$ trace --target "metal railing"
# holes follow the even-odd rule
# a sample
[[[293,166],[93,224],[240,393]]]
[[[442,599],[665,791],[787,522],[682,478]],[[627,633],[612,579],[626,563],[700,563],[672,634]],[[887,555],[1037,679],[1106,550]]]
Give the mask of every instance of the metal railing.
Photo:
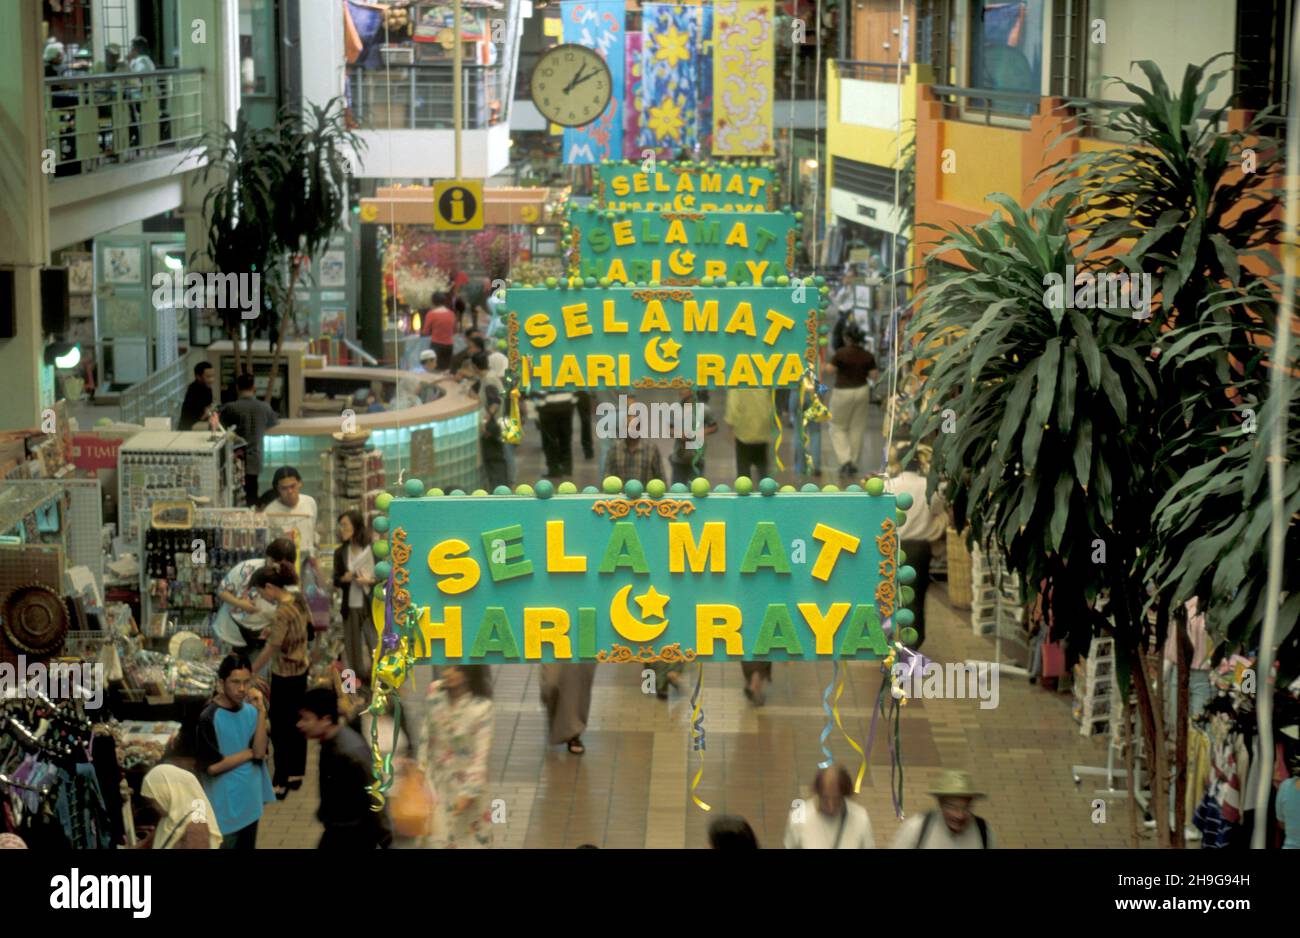
[[[964,88],[934,85],[932,91],[943,102],[945,119],[969,119],[972,114],[982,115],[984,124],[990,125],[994,116],[1023,120],[1037,114],[1041,95],[1037,93],[1009,91],[986,88]]]
[[[896,84],[906,80],[911,67],[909,63],[903,63],[900,70],[899,63],[874,62],[855,60],[833,60],[840,78]]]
[[[348,70],[352,115],[365,130],[452,129],[454,112],[453,67],[450,63],[404,65],[381,69],[366,69],[352,65]],[[488,128],[508,120],[508,69],[502,65],[467,65],[463,69],[463,128],[468,130]]]
[[[46,146],[54,155],[54,176],[67,176],[91,172],[101,167],[157,156],[164,151],[183,151],[198,143],[202,134],[202,68],[45,78]]]

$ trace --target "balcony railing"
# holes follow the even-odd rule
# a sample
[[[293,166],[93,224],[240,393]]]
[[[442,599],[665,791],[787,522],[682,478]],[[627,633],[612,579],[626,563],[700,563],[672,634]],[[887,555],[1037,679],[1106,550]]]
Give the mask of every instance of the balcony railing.
[[[352,115],[364,130],[452,129],[454,125],[453,66],[449,64],[415,64],[381,69],[349,68],[348,73]],[[501,65],[484,66],[468,64],[463,67],[463,128],[471,130],[487,128],[505,122],[508,116],[508,69]]]
[[[54,153],[54,175],[67,176],[90,172],[107,165],[119,164],[159,155],[164,151],[188,149],[199,142],[202,132],[202,94],[203,70],[197,68],[44,79],[47,148]]]
[[[840,78],[895,84],[906,80],[909,74],[910,65],[904,62],[900,68],[899,63],[874,62],[855,60],[835,60]]]
[[[964,88],[934,85],[932,91],[944,104],[944,119],[968,119],[982,116],[982,123],[992,124],[994,117],[1024,120],[1038,111],[1041,94],[986,88]]]

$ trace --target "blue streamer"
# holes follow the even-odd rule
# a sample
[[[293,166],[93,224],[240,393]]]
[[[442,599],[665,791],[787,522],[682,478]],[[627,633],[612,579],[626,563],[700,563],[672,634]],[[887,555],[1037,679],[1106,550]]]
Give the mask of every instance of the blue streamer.
[[[832,680],[827,686],[823,695],[823,707],[827,717],[827,722],[820,736],[820,743],[824,760],[818,764],[821,769],[829,768],[833,763],[833,756],[826,743],[834,727],[834,718],[830,700],[831,695],[838,681],[838,660],[835,660]]]

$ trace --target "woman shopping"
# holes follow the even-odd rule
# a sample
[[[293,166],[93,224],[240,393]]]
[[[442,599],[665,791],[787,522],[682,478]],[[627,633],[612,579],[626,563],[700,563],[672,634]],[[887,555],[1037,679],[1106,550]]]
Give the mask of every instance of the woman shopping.
[[[197,777],[190,772],[171,764],[160,764],[151,769],[144,777],[141,787],[141,795],[160,817],[153,832],[137,845],[137,849],[219,849],[223,839],[217,825],[214,811]]]
[[[333,561],[333,580],[335,589],[343,592],[342,612],[346,666],[364,681],[369,682],[375,641],[375,632],[370,619],[369,597],[371,588],[376,582],[369,533],[361,513],[354,509],[341,514],[337,519],[339,542]]]
[[[274,620],[268,634],[266,644],[252,668],[255,674],[269,663],[271,667],[270,736],[274,761],[273,787],[277,800],[283,800],[290,790],[300,789],[305,774],[306,739],[296,728],[300,704],[307,687],[308,655],[308,608],[302,594],[288,589],[297,584],[298,578],[291,568],[278,565],[265,567],[254,575],[251,585],[277,606]]]

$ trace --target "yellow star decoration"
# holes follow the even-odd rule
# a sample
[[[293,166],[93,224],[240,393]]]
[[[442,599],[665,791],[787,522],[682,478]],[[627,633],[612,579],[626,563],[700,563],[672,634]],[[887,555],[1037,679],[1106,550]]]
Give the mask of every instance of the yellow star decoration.
[[[684,251],[679,256],[679,260],[688,268],[693,266],[695,259],[695,255],[689,251]]]
[[[643,619],[653,616],[664,617],[666,604],[670,601],[670,597],[658,593],[652,585],[647,593],[633,597],[640,608]]]
[[[675,66],[678,61],[686,61],[690,59],[690,54],[687,48],[688,35],[677,30],[673,25],[658,37],[658,48],[655,55],[656,61],[666,61],[670,68]]]
[[[673,99],[667,99],[660,105],[651,108],[648,124],[659,138],[676,138],[684,125],[681,115],[681,109]]]
[[[681,344],[670,338],[668,341],[660,343],[659,347],[662,354],[665,359],[676,359],[681,348]]]

